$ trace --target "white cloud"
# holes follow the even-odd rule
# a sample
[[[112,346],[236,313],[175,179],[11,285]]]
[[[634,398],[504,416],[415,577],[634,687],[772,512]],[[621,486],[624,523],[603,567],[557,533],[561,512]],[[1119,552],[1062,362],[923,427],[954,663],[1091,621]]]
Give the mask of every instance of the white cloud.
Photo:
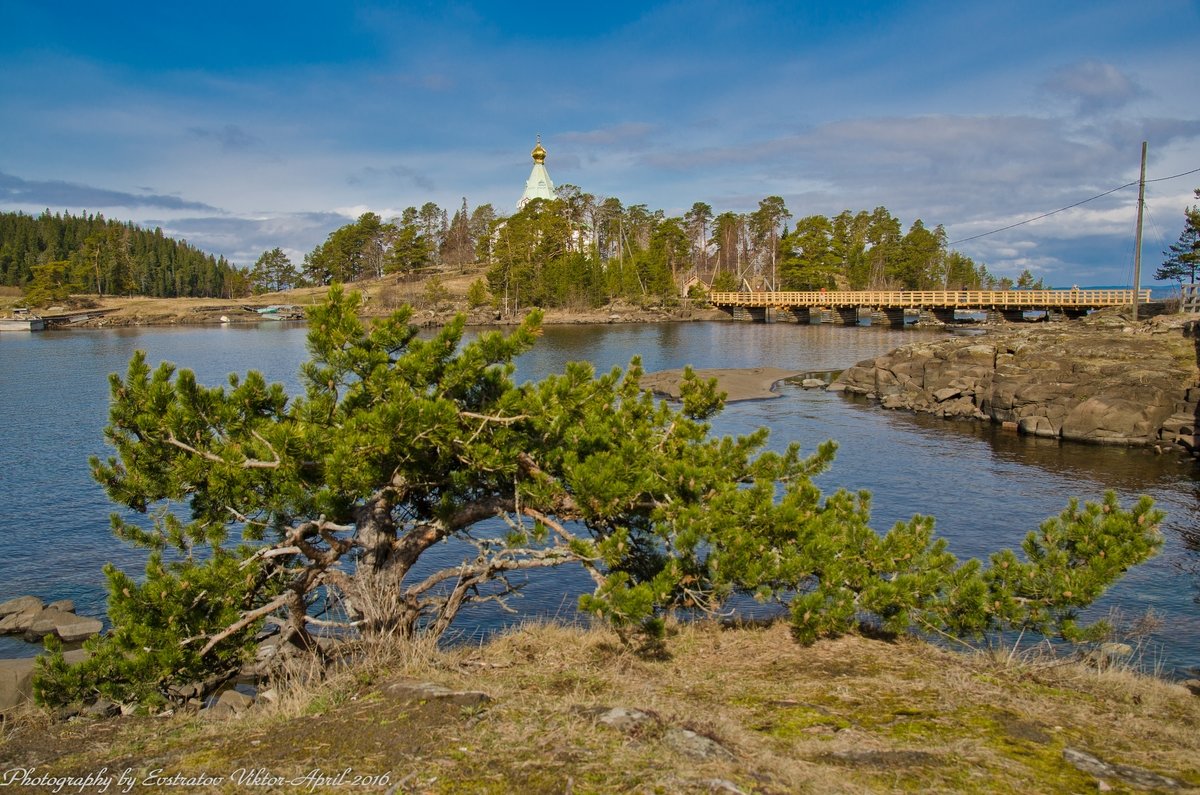
[[[1082,115],[1091,115],[1123,107],[1145,93],[1134,81],[1111,64],[1096,60],[1089,59],[1058,69],[1045,80],[1042,87],[1050,94],[1074,104]]]

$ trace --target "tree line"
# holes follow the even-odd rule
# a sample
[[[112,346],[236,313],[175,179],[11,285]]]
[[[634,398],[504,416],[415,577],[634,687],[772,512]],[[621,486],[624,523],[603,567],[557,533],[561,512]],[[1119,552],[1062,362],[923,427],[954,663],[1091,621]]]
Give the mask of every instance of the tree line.
[[[233,297],[244,294],[249,287],[246,273],[223,258],[213,256],[185,242],[167,237],[160,227],[150,231],[96,214],[51,213],[48,209],[36,217],[19,212],[0,213],[0,285],[24,287],[30,304],[41,305],[64,299],[72,292],[85,292],[103,295],[143,295],[159,297]]]
[[[249,270],[164,235],[95,215],[0,213],[0,284],[25,287],[32,299],[59,300],[70,291],[161,296],[237,296],[435,270],[454,272],[479,268],[482,276],[474,291],[510,313],[529,306],[591,308],[619,299],[671,303],[693,290],[1002,289],[1035,289],[1045,286],[1026,269],[1016,279],[991,273],[985,265],[949,247],[943,225],[930,227],[918,218],[907,227],[885,207],[795,218],[780,195],[764,197],[753,212],[715,211],[711,205],[697,201],[682,216],[591,194],[570,183],[557,188],[555,200],[533,200],[513,215],[503,216],[489,203],[470,209],[465,198],[452,215],[433,202],[409,207],[390,221],[370,211],[332,232],[297,264],[279,247],[264,252]],[[1157,279],[1194,278],[1200,216],[1191,208],[1179,243],[1170,247]]]
[[[258,292],[305,284],[331,284],[427,269],[464,270],[473,265],[483,266],[490,300],[511,312],[526,307],[597,307],[618,298],[672,302],[696,285],[716,290],[1005,289],[1044,289],[1045,284],[1027,269],[1014,278],[992,274],[985,265],[948,246],[945,228],[916,219],[907,227],[885,207],[802,217],[789,226],[793,216],[781,196],[767,196],[753,212],[715,212],[711,205],[697,201],[681,216],[585,192],[575,184],[557,187],[555,200],[533,200],[511,216],[500,215],[490,203],[469,210],[466,198],[452,216],[432,202],[405,209],[400,217],[387,222],[370,211],[332,233],[295,268],[279,248],[263,253],[249,277]],[[1193,278],[1200,259],[1200,213],[1191,208],[1179,243],[1171,246],[1157,279]]]
[[[1041,287],[1027,270],[1016,280],[992,275],[985,266],[948,247],[943,226],[930,229],[918,218],[905,232],[900,221],[884,207],[830,216],[806,215],[789,228],[792,215],[781,196],[765,197],[751,213],[715,212],[709,203],[697,202],[680,217],[639,204],[625,205],[617,197],[598,197],[569,184],[558,187],[555,200],[532,200],[512,216],[500,216],[489,203],[469,211],[466,199],[452,217],[432,202],[409,208],[389,223],[369,212],[335,231],[306,257],[300,269],[282,261],[279,248],[263,254],[250,276],[258,290],[278,289],[281,283],[331,284],[431,268],[462,270],[473,264],[482,266],[493,303],[514,312],[523,307],[597,307],[617,298],[671,302],[696,285],[720,290],[755,289],[1000,289]]]

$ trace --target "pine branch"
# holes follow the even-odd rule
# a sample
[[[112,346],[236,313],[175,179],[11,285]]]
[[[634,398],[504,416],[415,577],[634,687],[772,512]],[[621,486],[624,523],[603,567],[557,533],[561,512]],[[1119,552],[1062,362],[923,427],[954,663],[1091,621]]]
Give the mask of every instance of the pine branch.
[[[176,438],[172,431],[168,431],[164,441],[178,448],[203,458],[214,463],[227,464],[233,464],[209,451],[202,451]],[[264,461],[247,458],[239,464],[234,464],[244,469],[276,469],[283,463],[277,456],[275,461]]]

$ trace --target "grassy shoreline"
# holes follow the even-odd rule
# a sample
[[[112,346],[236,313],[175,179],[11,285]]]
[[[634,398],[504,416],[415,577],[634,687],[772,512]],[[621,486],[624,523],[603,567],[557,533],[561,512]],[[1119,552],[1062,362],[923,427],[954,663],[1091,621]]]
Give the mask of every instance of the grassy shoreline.
[[[648,659],[624,650],[608,630],[532,624],[482,645],[438,650],[395,648],[330,676],[276,692],[276,700],[229,719],[185,715],[51,722],[32,713],[6,727],[0,769],[36,768],[40,775],[83,776],[106,768],[111,776],[127,770],[147,792],[164,784],[148,777],[179,777],[173,791],[522,793],[697,792],[1081,792],[1107,788],[1165,790],[1169,778],[1185,789],[1200,788],[1200,700],[1183,686],[1116,669],[1102,670],[1060,660],[954,653],[911,638],[888,642],[851,636],[800,647],[781,623],[763,628],[690,625],[673,628],[665,659]],[[1079,754],[1122,767],[1100,775],[1080,768]],[[456,697],[424,696],[416,682],[441,685]]]
[[[263,322],[262,317],[244,307],[264,307],[272,305],[293,305],[304,308],[320,302],[328,292],[329,287],[321,286],[236,298],[213,298],[75,295],[60,305],[39,311],[43,314],[59,314],[81,309],[104,310],[104,316],[76,324],[71,328],[115,328],[136,326],[246,324]],[[501,313],[490,305],[470,307],[467,296],[471,283],[483,277],[482,270],[464,273],[436,274],[414,277],[387,276],[348,284],[346,289],[360,292],[364,298],[362,314],[367,317],[385,316],[404,305],[414,307],[413,322],[419,325],[435,326],[444,325],[460,312],[467,314],[471,323],[477,325],[516,325],[527,313],[530,307],[519,307],[516,311]],[[651,322],[730,319],[728,315],[701,302],[682,301],[678,306],[667,307],[660,304],[640,305],[619,301],[599,308],[545,310],[544,323],[552,325],[627,322]],[[0,315],[9,313],[13,307],[24,305],[20,294],[0,294]],[[431,297],[427,284],[436,275],[438,284],[437,297]]]

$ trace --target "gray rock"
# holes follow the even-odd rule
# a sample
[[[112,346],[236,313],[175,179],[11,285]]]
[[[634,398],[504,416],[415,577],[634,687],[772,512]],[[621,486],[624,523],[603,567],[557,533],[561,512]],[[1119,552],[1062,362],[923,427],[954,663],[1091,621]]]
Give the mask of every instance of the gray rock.
[[[69,616],[73,616],[73,620],[69,619],[63,619],[58,622],[54,629],[55,634],[65,643],[72,643],[82,641],[100,633],[103,628],[101,620],[84,616],[74,616],[74,614],[63,614]]]
[[[685,755],[696,759],[707,760],[730,760],[734,759],[734,754],[717,741],[704,735],[688,729],[672,727],[664,734],[664,742],[675,750]]]
[[[58,610],[65,613],[74,613],[76,608],[73,600],[66,599],[51,602],[46,608]]]
[[[707,791],[715,793],[728,793],[728,795],[746,795],[745,791],[741,789],[731,781],[724,779],[706,779],[695,782],[700,786],[704,787]]]
[[[203,684],[194,682],[189,684],[177,685],[172,685],[168,687],[168,694],[172,699],[185,702],[198,698],[203,695]]]
[[[404,680],[400,680],[384,686],[382,692],[394,698],[405,701],[434,701],[453,704],[458,706],[471,707],[481,706],[494,700],[487,694],[479,691],[457,691],[434,683]]]
[[[654,713],[633,708],[623,707],[600,707],[584,708],[581,712],[590,717],[597,723],[602,724],[621,731],[628,732],[645,725],[657,723],[658,719]]]
[[[0,618],[4,618],[17,613],[35,613],[43,609],[44,605],[42,600],[33,596],[22,596],[0,603]]]
[[[1056,437],[1060,435],[1060,429],[1056,427],[1047,417],[1041,416],[1027,416],[1021,418],[1018,422],[1018,428],[1020,432],[1036,436],[1045,437]]]
[[[244,713],[253,706],[255,699],[234,689],[229,689],[222,692],[218,698],[204,711],[208,717],[228,717]]]
[[[949,386],[933,392],[933,396],[936,402],[941,403],[952,398],[956,398],[962,394],[962,390]]]
[[[821,388],[825,387],[825,383],[822,379],[812,378],[806,378],[801,381],[801,386],[806,389]]]
[[[24,634],[25,641],[38,642],[45,636],[53,633],[59,622],[67,617],[74,618],[73,614],[62,612],[56,609],[46,608],[31,617]]]
[[[84,709],[82,714],[97,718],[107,718],[116,716],[121,714],[121,707],[117,704],[105,698],[101,697],[95,702]]]
[[[28,628],[32,618],[37,613],[13,613],[0,620],[0,635],[24,633]]]
[[[1062,435],[1064,439],[1097,441],[1109,443],[1126,444],[1156,438],[1161,425],[1170,415],[1163,407],[1116,395],[1103,395],[1089,398],[1076,406],[1067,414],[1062,426]]]
[[[1063,756],[1066,761],[1081,771],[1102,778],[1114,778],[1129,786],[1140,789],[1176,789],[1181,786],[1179,782],[1171,778],[1134,766],[1106,762],[1085,752],[1067,747],[1063,751]]]
[[[229,706],[236,712],[244,711],[254,704],[255,699],[251,696],[234,689],[229,689],[222,692],[217,702],[219,704],[225,704]]]
[[[0,634],[20,634],[26,632],[30,627],[36,616],[40,615],[45,609],[41,600],[34,597],[23,597],[29,601],[13,600],[6,604],[18,606],[14,603],[21,602],[20,609],[15,609],[0,620]]]
[[[24,634],[26,641],[36,642],[50,634],[55,634],[65,642],[78,642],[99,633],[104,625],[97,619],[81,616],[47,607],[31,618]]]

